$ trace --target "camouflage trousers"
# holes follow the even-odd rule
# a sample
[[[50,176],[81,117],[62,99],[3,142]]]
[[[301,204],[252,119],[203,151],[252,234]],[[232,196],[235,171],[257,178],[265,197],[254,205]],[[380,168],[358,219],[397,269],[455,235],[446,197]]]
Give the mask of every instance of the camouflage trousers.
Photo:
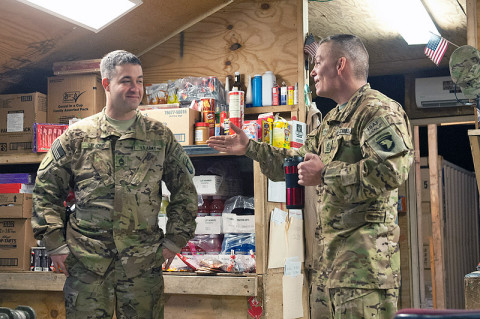
[[[66,280],[64,287],[66,319],[111,318],[115,314],[117,319],[164,319],[164,286],[161,268],[156,268],[149,272],[133,278],[127,278],[120,261],[116,259],[112,263],[104,276],[100,276],[88,270],[76,259],[70,254],[67,260],[68,270],[70,275]]]
[[[329,289],[325,287],[314,273],[310,278],[310,294],[309,298],[310,304],[310,318],[315,319],[361,319],[365,318],[386,319],[392,319],[397,311],[397,305],[399,289],[371,289],[349,288],[339,288]]]

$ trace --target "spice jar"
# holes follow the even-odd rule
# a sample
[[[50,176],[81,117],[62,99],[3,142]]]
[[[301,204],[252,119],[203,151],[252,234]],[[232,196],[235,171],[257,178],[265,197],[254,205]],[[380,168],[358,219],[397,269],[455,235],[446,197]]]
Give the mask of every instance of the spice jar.
[[[195,125],[195,144],[198,145],[202,145],[206,144],[209,137],[209,123],[203,122],[197,122]]]

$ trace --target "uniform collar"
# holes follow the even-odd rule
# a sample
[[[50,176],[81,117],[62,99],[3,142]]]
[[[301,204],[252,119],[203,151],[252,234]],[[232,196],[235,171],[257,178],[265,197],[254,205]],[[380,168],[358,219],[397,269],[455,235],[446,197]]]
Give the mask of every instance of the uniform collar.
[[[146,128],[144,118],[138,109],[136,111],[136,119],[132,126],[126,131],[123,135],[116,130],[108,121],[106,117],[106,108],[104,108],[100,116],[99,121],[101,134],[100,135],[101,138],[107,138],[111,136],[116,136],[121,138],[119,139],[127,139],[129,138],[146,141]]]
[[[334,113],[331,117],[332,120],[328,120],[329,124],[333,124],[333,122],[346,122],[349,117],[358,107],[363,99],[364,92],[370,89],[370,84],[366,82],[366,84],[359,88],[352,96],[347,103],[347,105],[340,110],[339,105],[337,105],[333,111]]]

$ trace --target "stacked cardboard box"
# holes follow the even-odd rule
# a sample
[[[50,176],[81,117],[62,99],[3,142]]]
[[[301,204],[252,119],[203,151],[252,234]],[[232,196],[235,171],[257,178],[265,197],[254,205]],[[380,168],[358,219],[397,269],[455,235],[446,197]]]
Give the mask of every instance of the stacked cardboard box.
[[[48,113],[47,117],[48,123],[65,124],[69,124],[69,120],[74,118],[81,119],[95,114],[101,111],[105,105],[105,93],[100,76],[97,74],[77,74],[75,75],[54,76],[48,78]]]
[[[47,110],[47,96],[41,93],[35,92],[36,93],[16,94],[0,95],[0,154],[23,152],[31,152],[33,139],[33,124],[36,122],[46,122]]]
[[[31,247],[36,246],[31,225],[32,207],[32,194],[0,194],[0,271],[26,271],[30,270],[30,257]]]

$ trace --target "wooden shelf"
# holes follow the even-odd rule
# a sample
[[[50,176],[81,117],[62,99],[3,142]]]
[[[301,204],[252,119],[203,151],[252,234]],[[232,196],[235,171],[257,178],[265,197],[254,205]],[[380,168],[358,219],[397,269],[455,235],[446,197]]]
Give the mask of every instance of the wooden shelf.
[[[29,164],[39,164],[42,160],[46,153],[18,153],[16,154],[0,155],[0,165],[6,165]],[[191,156],[222,156],[226,155],[215,150],[211,148],[206,145],[190,145],[188,146],[184,146],[186,153]]]
[[[258,288],[258,274],[253,274],[237,275],[229,274],[198,275],[194,273],[181,274],[164,272],[165,294],[172,294],[214,295],[233,296],[256,296]],[[62,291],[65,280],[65,275],[51,272],[4,272],[0,274],[1,290],[40,291]]]
[[[298,105],[280,105],[276,106],[271,106],[255,107],[245,108],[244,114],[257,114],[273,112],[274,113],[279,113],[294,112],[298,111]]]
[[[0,155],[0,165],[17,164],[40,164],[43,159],[46,153],[35,153],[31,152],[33,153],[22,153],[10,154]]]

